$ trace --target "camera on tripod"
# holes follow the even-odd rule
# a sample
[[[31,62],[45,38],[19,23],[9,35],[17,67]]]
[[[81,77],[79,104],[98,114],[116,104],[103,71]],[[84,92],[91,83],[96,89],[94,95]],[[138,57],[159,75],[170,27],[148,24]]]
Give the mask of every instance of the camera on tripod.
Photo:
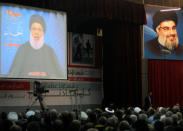
[[[42,87],[41,84],[39,81],[35,81],[34,84],[34,88],[33,92],[34,96],[39,96],[43,93],[46,93],[50,91],[48,90],[46,90],[43,85]]]

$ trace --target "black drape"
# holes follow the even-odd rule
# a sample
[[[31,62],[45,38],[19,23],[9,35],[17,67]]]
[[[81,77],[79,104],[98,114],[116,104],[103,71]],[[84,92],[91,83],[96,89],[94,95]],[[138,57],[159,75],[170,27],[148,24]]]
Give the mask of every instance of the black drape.
[[[140,4],[131,3],[129,2],[125,2],[122,0],[12,0],[0,0],[0,2],[11,3],[24,5],[29,6],[37,7],[55,10],[66,11],[68,15],[68,17],[72,16],[73,17],[82,17],[82,19],[90,18],[105,18],[110,19],[112,20],[117,18],[121,20],[120,21],[138,24],[140,25],[146,23],[146,19],[145,15],[144,6]]]
[[[105,24],[104,33],[104,56],[103,54],[104,60],[104,94],[106,101],[111,102],[111,101],[115,103],[119,106],[141,106],[141,90],[142,92],[141,87],[142,86],[141,79],[141,40],[140,29],[139,25],[129,24],[130,23],[125,23],[118,21],[112,21]]]

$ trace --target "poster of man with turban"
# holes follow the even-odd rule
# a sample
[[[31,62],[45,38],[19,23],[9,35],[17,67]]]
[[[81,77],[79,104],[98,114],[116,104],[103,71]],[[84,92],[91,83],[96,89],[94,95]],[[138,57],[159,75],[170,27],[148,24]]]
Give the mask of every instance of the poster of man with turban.
[[[165,9],[161,7],[156,7],[146,6],[145,9],[146,11],[147,25],[144,25],[144,58],[151,59],[167,59],[182,60],[183,58],[183,42],[181,38],[181,34],[182,34],[181,30],[180,30],[183,25],[181,25],[183,18],[181,11],[182,10]]]

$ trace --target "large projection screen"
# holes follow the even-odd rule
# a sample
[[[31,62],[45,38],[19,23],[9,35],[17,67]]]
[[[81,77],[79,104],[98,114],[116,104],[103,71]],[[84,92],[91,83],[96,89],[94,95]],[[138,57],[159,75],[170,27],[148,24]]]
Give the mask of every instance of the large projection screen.
[[[0,36],[1,34],[0,41],[0,78],[15,78],[48,79],[67,79],[67,16],[65,12],[48,10],[44,9],[17,5],[13,4],[4,4],[0,3],[0,10],[1,14],[0,19],[0,30],[1,28]]]

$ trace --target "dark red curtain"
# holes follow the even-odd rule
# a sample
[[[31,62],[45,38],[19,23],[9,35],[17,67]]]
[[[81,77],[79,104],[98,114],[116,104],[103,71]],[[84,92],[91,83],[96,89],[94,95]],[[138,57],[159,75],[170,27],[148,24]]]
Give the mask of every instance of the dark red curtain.
[[[141,39],[140,26],[138,25],[131,24],[127,23],[123,23],[119,21],[112,21],[105,24],[104,33],[104,57],[103,55],[104,61],[104,96],[107,102],[112,102],[116,103],[116,105],[125,107],[132,106],[141,106],[141,97],[142,93],[141,85],[142,87],[141,78]]]
[[[149,60],[148,63],[148,84],[149,90],[152,90],[153,94],[152,99],[153,97],[153,104],[155,107],[162,106],[172,106],[178,103],[181,105],[183,105],[183,99],[182,101],[183,91],[183,61],[169,60]]]

